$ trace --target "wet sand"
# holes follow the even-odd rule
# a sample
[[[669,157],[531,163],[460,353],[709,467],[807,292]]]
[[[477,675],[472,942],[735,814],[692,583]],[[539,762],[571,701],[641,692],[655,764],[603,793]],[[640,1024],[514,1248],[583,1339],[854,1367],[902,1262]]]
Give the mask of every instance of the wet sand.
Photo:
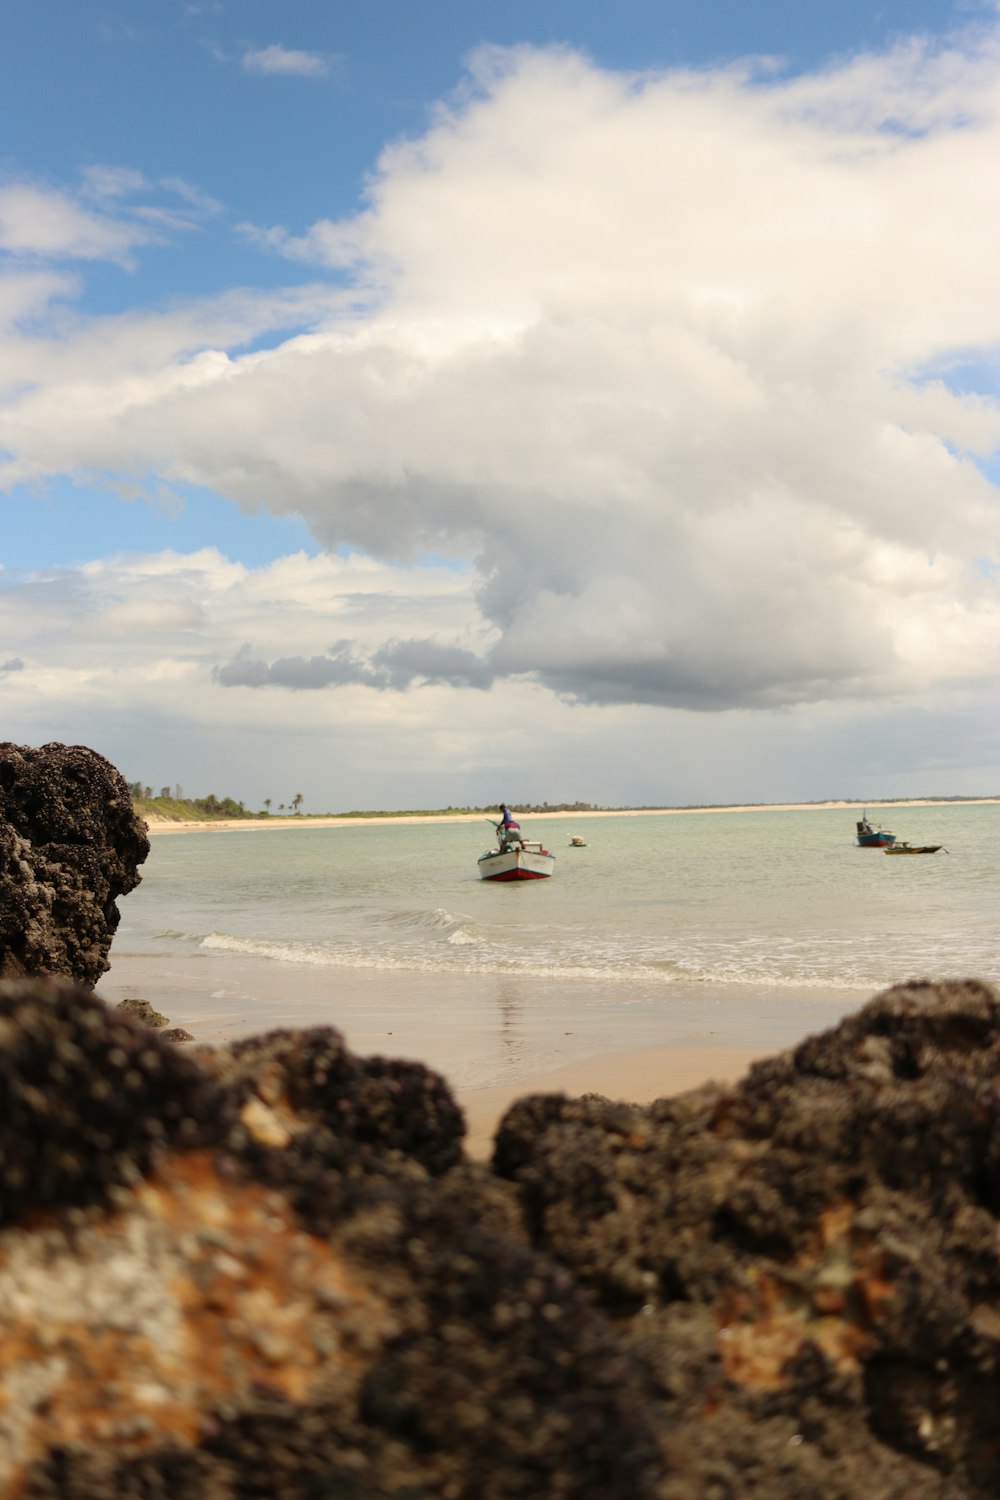
[[[770,1053],[739,1048],[680,1046],[649,1049],[597,1056],[519,1082],[517,1086],[508,1085],[457,1091],[458,1101],[465,1113],[468,1130],[466,1145],[470,1155],[481,1160],[491,1155],[493,1138],[501,1117],[516,1099],[535,1093],[563,1093],[570,1097],[596,1093],[613,1100],[640,1103],[682,1094],[709,1082],[727,1084],[739,1081],[753,1062]]]
[[[304,966],[291,976],[265,961],[211,951],[185,956],[117,948],[98,992],[111,1005],[128,996],[142,997],[201,1044],[218,1045],[281,1027],[335,1026],[356,1055],[409,1058],[433,1069],[446,1079],[467,1116],[470,1153],[487,1157],[498,1121],[512,1102],[531,1093],[597,1094],[638,1104],[686,1092],[709,1081],[734,1083],[754,1061],[796,1045],[807,1035],[826,1030],[870,999],[874,991],[815,988],[801,991],[763,985],[671,984],[626,1006],[604,981],[576,979],[532,990],[526,999],[523,984],[501,973],[486,973],[471,985],[468,975],[357,970],[339,978]]]

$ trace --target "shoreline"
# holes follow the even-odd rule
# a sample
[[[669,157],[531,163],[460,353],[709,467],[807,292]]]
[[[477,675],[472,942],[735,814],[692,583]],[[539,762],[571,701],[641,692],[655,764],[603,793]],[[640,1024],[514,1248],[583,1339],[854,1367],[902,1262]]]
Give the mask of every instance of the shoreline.
[[[143,819],[149,834],[177,834],[191,832],[235,832],[360,826],[477,823],[484,819],[485,813],[408,814],[376,816],[306,815],[282,817],[212,820],[169,820],[154,817]],[[576,821],[609,817],[683,816],[725,813],[749,813],[799,811],[889,810],[887,816],[898,808],[970,806],[988,805],[1000,802],[1000,796],[939,800],[931,798],[895,800],[888,804],[835,800],[823,802],[622,809],[595,809],[577,812],[561,811],[524,814],[524,818],[533,822],[559,819]]]

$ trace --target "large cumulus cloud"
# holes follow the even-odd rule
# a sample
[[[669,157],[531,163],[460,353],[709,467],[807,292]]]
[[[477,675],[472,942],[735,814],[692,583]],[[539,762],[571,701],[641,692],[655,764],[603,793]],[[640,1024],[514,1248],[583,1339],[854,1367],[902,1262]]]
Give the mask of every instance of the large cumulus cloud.
[[[529,679],[579,701],[703,709],[750,708],[917,693],[938,683],[993,678],[1000,664],[994,569],[1000,516],[987,464],[1000,438],[1000,406],[969,374],[1000,341],[1000,53],[995,32],[977,30],[940,49],[916,43],[791,80],[765,68],[618,76],[566,51],[484,52],[422,137],[387,149],[372,179],[367,210],[351,220],[253,230],[258,242],[336,275],[337,296],[298,299],[306,331],[248,354],[226,343],[226,315],[204,310],[217,344],[197,346],[190,309],[183,340],[120,339],[90,374],[74,341],[46,345],[35,382],[12,387],[0,418],[5,481],[36,480],[56,471],[146,476],[210,486],[252,508],[301,512],[319,539],[398,564],[441,555],[473,562],[486,647],[469,657],[460,642],[387,628],[362,659],[338,641],[277,642],[258,626],[244,653],[218,665],[217,682],[248,687],[405,686],[421,673],[483,687],[501,677]]]

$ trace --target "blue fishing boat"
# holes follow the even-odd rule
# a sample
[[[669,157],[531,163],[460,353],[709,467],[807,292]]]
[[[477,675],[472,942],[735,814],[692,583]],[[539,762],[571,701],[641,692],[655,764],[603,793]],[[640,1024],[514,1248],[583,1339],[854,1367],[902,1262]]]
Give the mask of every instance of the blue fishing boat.
[[[886,848],[896,843],[896,836],[889,831],[882,828],[873,826],[868,819],[867,811],[865,811],[862,818],[857,821],[857,842],[860,847]]]

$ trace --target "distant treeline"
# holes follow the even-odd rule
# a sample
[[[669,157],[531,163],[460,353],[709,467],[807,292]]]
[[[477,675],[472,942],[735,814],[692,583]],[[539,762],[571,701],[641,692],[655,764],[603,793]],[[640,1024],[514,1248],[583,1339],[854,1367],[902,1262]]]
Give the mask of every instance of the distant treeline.
[[[172,821],[194,821],[266,818],[267,812],[257,813],[247,810],[244,804],[228,796],[220,799],[213,794],[203,798],[189,799],[166,792],[154,797],[151,790],[138,783],[131,783],[129,788],[132,795],[133,807],[139,816],[145,818],[152,816]]]
[[[356,810],[325,815],[347,818],[375,819],[379,818],[483,815],[499,814],[499,805],[487,804],[479,807],[465,806],[450,806],[436,809]],[[510,803],[511,810],[522,814],[541,813],[570,813],[624,810],[604,808],[598,805],[578,801],[553,804],[547,802],[535,804],[521,803]]]
[[[300,811],[303,798],[300,792],[273,811],[273,799],[264,799],[264,807],[258,811],[249,810],[243,802],[227,796],[221,798],[212,793],[202,798],[184,798],[180,787],[163,789],[155,796],[151,787],[133,781],[129,786],[136,812],[142,817],[158,817],[173,821],[200,821],[244,819],[265,820],[273,816],[328,817],[365,820],[386,818],[491,815],[499,811],[495,803],[477,807],[452,805],[434,809],[360,809],[304,814]],[[698,811],[706,808],[749,807],[765,809],[772,804],[762,802],[673,804],[664,803],[613,807],[581,801],[552,803],[546,801],[538,803],[511,803],[512,810],[521,815],[595,812]],[[823,806],[832,801],[844,801],[848,807],[883,807],[912,802],[937,804],[1000,800],[997,794],[965,795],[862,799],[818,799],[798,802],[803,807]]]
[[[264,820],[272,816],[329,817],[364,819],[487,815],[500,811],[496,805],[475,806],[450,806],[433,809],[359,809],[303,814],[299,810],[303,799],[299,793],[286,804],[280,803],[273,812],[273,799],[265,799],[265,806],[259,811],[248,809],[244,803],[229,796],[219,797],[213,793],[201,798],[185,798],[180,787],[163,789],[156,795],[151,787],[137,781],[129,784],[136,813],[142,817],[157,817],[173,821],[202,821],[243,819]],[[603,808],[584,801],[568,803],[510,804],[521,814],[622,810]]]

